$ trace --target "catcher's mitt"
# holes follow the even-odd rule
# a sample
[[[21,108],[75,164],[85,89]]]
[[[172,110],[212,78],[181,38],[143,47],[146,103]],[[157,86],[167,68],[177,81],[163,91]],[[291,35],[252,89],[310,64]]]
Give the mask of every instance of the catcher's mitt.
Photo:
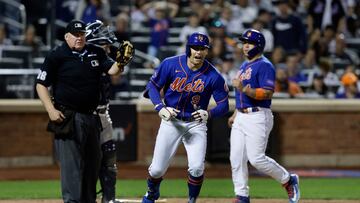
[[[133,46],[130,41],[123,41],[120,45],[117,52],[116,60],[118,67],[123,67],[129,63],[132,59],[134,55],[135,51]]]

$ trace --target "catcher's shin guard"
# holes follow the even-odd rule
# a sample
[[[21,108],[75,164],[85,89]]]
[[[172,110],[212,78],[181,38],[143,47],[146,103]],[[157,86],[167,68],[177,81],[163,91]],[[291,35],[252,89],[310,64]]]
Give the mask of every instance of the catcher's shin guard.
[[[161,181],[164,179],[160,178],[156,179],[149,177],[147,180],[147,182],[148,190],[143,198],[143,202],[150,202],[146,200],[148,200],[152,201],[157,200],[160,196],[160,187]]]
[[[195,203],[198,196],[200,192],[202,185],[204,177],[203,175],[199,176],[200,177],[195,177],[189,174],[188,175],[188,185],[189,199],[189,203]]]
[[[102,164],[100,170],[99,177],[102,190],[102,203],[107,203],[110,201],[114,201],[115,199],[115,189],[117,172],[116,161],[116,151],[115,144],[113,140],[110,140],[102,145],[103,155]]]

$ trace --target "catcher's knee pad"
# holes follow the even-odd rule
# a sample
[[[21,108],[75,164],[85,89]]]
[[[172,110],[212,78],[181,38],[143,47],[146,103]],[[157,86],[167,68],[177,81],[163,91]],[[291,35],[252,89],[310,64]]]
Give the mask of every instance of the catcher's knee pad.
[[[114,151],[115,153],[116,149],[116,142],[115,144],[114,140],[110,140],[106,142],[101,145],[102,151],[105,152],[110,152]]]

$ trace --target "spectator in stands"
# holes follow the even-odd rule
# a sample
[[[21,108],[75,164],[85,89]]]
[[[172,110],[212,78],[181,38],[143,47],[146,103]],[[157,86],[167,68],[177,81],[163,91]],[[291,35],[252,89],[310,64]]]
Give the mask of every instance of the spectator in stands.
[[[205,34],[208,35],[208,32],[206,27],[200,25],[200,19],[198,14],[195,10],[194,12],[190,13],[188,17],[188,23],[184,26],[181,29],[179,36],[179,38],[182,43],[186,43],[187,41],[188,36],[195,32],[200,32]]]
[[[309,33],[316,29],[324,30],[328,25],[332,25],[336,31],[338,30],[338,26],[340,21],[345,19],[345,11],[341,2],[341,0],[312,0],[309,6],[308,11],[308,16],[307,20],[308,30]]]
[[[351,49],[348,49],[346,43],[344,34],[341,33],[336,35],[335,46],[335,51],[330,53],[331,58],[335,58],[340,60],[346,63],[351,64],[359,65],[360,64],[360,60],[356,52]]]
[[[341,78],[341,82],[342,86],[340,86],[338,91],[336,95],[336,98],[347,99],[360,99],[360,90],[357,77],[354,73],[350,72],[346,72]]]
[[[276,46],[271,54],[271,55],[270,59],[272,63],[273,63],[275,67],[284,67],[285,65],[285,59],[286,54],[283,48],[279,46],[278,46],[277,47]]]
[[[290,9],[288,0],[278,0],[272,2],[275,4],[279,11],[276,15],[272,23],[272,32],[274,36],[274,46],[281,46],[287,52],[291,51],[295,51],[305,53],[307,48],[307,35],[305,27],[301,19],[297,16],[291,13],[291,9]]]
[[[274,97],[275,96],[276,97],[281,94],[285,96],[280,96],[283,97],[288,97],[284,95],[288,95],[292,98],[296,96],[303,95],[303,91],[299,85],[296,82],[289,80],[287,70],[282,68],[277,68],[276,71],[275,91]]]
[[[149,2],[152,3],[151,5],[155,6],[155,17],[150,19],[148,23],[151,28],[150,39],[150,43],[148,47],[147,53],[151,56],[156,57],[158,57],[160,48],[163,46],[167,45],[168,41],[169,33],[170,26],[171,28],[172,19],[176,14],[178,9],[177,5],[164,2],[156,2],[160,4],[152,4],[155,2]],[[143,6],[145,6],[146,7],[150,5],[149,4]]]
[[[189,4],[190,12],[196,12],[199,16],[200,21],[200,25],[204,26],[205,27],[209,27],[214,17],[212,14],[213,14],[211,11],[211,7],[209,4],[205,4],[201,1],[203,0],[190,0]]]
[[[227,6],[225,5],[229,5],[227,1],[223,0],[212,0],[210,4],[210,8],[211,14],[213,18],[218,18],[221,14],[221,13],[224,9]]]
[[[130,34],[128,30],[129,26],[129,18],[127,14],[125,13],[120,13],[116,16],[115,23],[115,30],[114,32],[117,39],[125,40],[129,40],[130,42]]]
[[[304,57],[301,60],[300,64],[301,68],[299,69],[304,70],[315,70],[317,68],[316,57],[316,53],[314,49],[313,48],[309,48],[306,52]]]
[[[165,14],[166,18],[173,18],[178,14],[179,8],[178,4],[175,3],[170,1],[150,1],[147,3],[143,4],[141,8],[147,17],[147,19],[154,19],[158,18],[157,10],[163,10]]]
[[[242,50],[242,44],[237,44],[234,48],[232,52],[233,64],[234,67],[240,67],[243,62],[244,62],[245,58],[244,54]]]
[[[230,36],[236,36],[241,35],[244,29],[242,19],[237,17],[235,18],[232,13],[232,6],[230,5],[226,5],[223,9],[220,14],[220,18],[217,20],[221,21],[225,28],[226,33]]]
[[[329,25],[322,31],[319,29],[315,29],[310,35],[309,43],[309,47],[314,49],[316,53],[317,62],[322,57],[328,57],[330,53],[334,53],[335,52],[336,40],[335,41],[336,33],[334,27],[335,26]]]
[[[273,6],[270,0],[249,0],[249,4],[253,7],[255,7],[259,9],[258,17],[260,14],[260,10],[265,10],[271,12],[274,10]]]
[[[182,45],[177,49],[177,53],[180,54],[185,52],[185,48],[188,36],[195,32],[199,32],[208,35],[208,32],[206,27],[200,25],[200,19],[198,14],[194,12],[193,12],[189,14],[188,19],[188,23],[184,26],[182,27],[179,35],[179,39],[182,43]]]
[[[258,14],[258,10],[259,8],[249,3],[249,0],[235,0],[236,4],[232,6],[233,19],[234,18],[241,19],[244,26],[246,28],[250,27],[251,23],[255,20]]]
[[[352,15],[347,17],[346,24],[344,29],[344,33],[347,39],[348,38],[360,38],[360,16]],[[360,7],[360,5],[358,6]],[[360,10],[360,8],[358,9]]]
[[[32,57],[38,57],[40,54],[40,48],[44,45],[39,37],[37,37],[35,27],[32,25],[28,25],[25,31],[24,36],[22,40],[20,40],[19,45],[28,46],[32,48]]]
[[[273,17],[270,11],[266,9],[261,9],[258,11],[258,15],[257,19],[263,23],[263,27],[267,29],[270,29],[272,25],[271,25],[273,18]]]
[[[80,0],[76,13],[76,19],[81,19],[85,24],[99,20],[100,20],[106,24],[109,24],[111,20],[110,11],[110,5],[108,1],[109,0]]]
[[[320,30],[318,29],[317,29],[313,31],[313,32],[309,34],[309,38],[308,45],[309,49],[313,49],[315,52],[315,56],[317,64],[319,61],[320,56],[324,54],[321,53],[327,53],[327,44],[323,43],[320,42],[322,41],[321,38],[322,37],[321,34],[322,34]]]
[[[314,74],[313,80],[311,85],[310,87],[306,92],[306,94],[312,97],[323,98],[334,98],[335,96],[333,92],[330,89],[325,83],[324,80],[324,76],[321,74]]]
[[[219,70],[229,88],[230,91],[232,91],[233,87],[232,83],[232,79],[236,78],[237,70],[234,65],[234,60],[231,54],[227,54],[223,57],[222,62],[219,67]]]
[[[315,72],[316,73],[324,76],[324,82],[332,91],[336,89],[339,85],[339,78],[333,71],[332,73],[333,65],[330,60],[331,59],[325,58],[321,58],[319,62],[319,69],[316,69]]]
[[[212,38],[212,45],[210,51],[209,49],[208,60],[212,63],[217,64],[221,63],[223,58],[224,58],[226,53],[227,53],[224,39],[219,37],[214,37],[216,38]]]
[[[0,47],[2,46],[6,46],[14,44],[13,43],[11,39],[7,38],[7,34],[6,29],[4,24],[0,24]]]
[[[299,62],[300,58],[298,53],[289,53],[286,57],[285,68],[287,72],[288,79],[296,83],[299,83],[307,81],[307,79],[305,75],[301,72],[301,67],[299,64]]]
[[[226,32],[226,28],[225,26],[220,20],[216,19],[211,23],[211,24],[209,28],[209,34],[211,38],[222,38],[224,42],[225,50],[231,52],[236,45],[237,47],[237,41],[233,38],[228,36]]]
[[[73,18],[74,20],[76,10],[79,4],[80,0],[61,0],[63,1],[57,0],[56,3],[56,19],[65,22],[70,22]]]
[[[264,35],[266,43],[265,45],[264,52],[268,52],[269,53],[273,51],[274,45],[274,37],[270,30],[264,28],[264,26],[263,22],[259,19],[255,19],[252,24],[252,28],[259,31]]]
[[[144,25],[144,23],[148,20],[144,10],[143,7],[146,3],[146,0],[135,0],[134,5],[132,8],[130,15],[131,17],[131,29],[133,30],[137,30],[141,29]]]

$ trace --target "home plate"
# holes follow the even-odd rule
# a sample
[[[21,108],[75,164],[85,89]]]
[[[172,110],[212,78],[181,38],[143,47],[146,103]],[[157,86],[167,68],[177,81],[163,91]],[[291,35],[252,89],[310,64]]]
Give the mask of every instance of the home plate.
[[[135,199],[117,199],[115,200],[121,203],[142,203],[142,199],[139,200]],[[156,203],[163,203],[167,202],[167,199],[159,199],[154,202]]]

